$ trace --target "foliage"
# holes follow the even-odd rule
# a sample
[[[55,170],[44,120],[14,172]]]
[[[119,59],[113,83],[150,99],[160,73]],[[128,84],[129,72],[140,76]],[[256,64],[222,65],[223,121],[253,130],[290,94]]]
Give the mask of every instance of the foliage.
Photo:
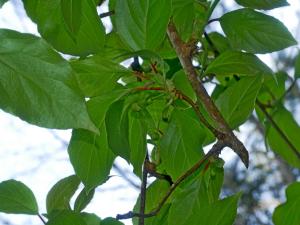
[[[75,174],[59,181],[52,187],[47,196],[47,222],[41,216],[33,193],[23,183],[13,180],[5,181],[0,184],[0,212],[38,215],[45,224],[54,225],[76,224],[81,225],[108,224],[124,224],[118,220],[133,218],[133,224],[226,225],[233,224],[237,213],[238,201],[242,193],[238,192],[231,196],[220,196],[224,178],[223,161],[217,157],[225,147],[230,147],[240,158],[247,168],[249,161],[248,152],[233,131],[246,123],[255,111],[260,124],[265,128],[266,144],[293,167],[300,167],[299,126],[284,104],[285,97],[291,88],[285,88],[286,76],[273,71],[254,54],[269,53],[287,48],[297,43],[285,26],[278,20],[257,10],[262,9],[266,10],[288,5],[286,1],[277,0],[251,1],[235,0],[239,4],[246,7],[229,12],[214,20],[209,20],[219,1],[167,0],[109,0],[110,11],[104,15],[112,19],[112,31],[106,35],[101,19],[97,14],[98,1],[93,0],[63,1],[22,0],[27,14],[37,25],[41,37],[0,28],[0,108],[32,124],[53,129],[73,129],[68,151]],[[121,157],[134,167],[134,172],[141,180],[142,184],[140,196],[132,212],[102,219],[94,214],[82,212],[95,195],[95,188],[107,182],[115,157]],[[287,202],[276,209],[273,217],[275,224],[300,224],[300,217],[287,214],[299,204],[299,184],[295,183],[287,189]],[[218,20],[226,36],[214,31],[207,33],[206,25]],[[70,205],[70,201],[79,187],[80,183],[84,185],[74,204]],[[299,75],[299,55],[295,61],[295,82]],[[209,95],[203,85],[210,81],[214,91]],[[130,67],[121,65],[122,60],[135,58]],[[147,187],[147,178],[149,174],[156,177],[155,181]],[[205,154],[203,149],[213,143],[211,150]],[[70,54],[69,60],[62,57],[59,53]],[[0,7],[7,1],[1,0]],[[142,59],[141,65],[137,57]]]

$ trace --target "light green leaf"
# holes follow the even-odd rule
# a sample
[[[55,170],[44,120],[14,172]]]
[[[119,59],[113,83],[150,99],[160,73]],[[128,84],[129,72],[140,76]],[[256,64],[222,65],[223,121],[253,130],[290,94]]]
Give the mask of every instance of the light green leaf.
[[[273,73],[271,69],[265,64],[256,56],[254,54],[235,51],[226,51],[216,58],[208,67],[205,72],[207,74],[214,74],[222,76],[238,75],[243,76],[252,76],[265,75],[269,75]]]
[[[22,214],[37,215],[38,213],[38,206],[34,195],[30,189],[27,186],[20,182],[15,180],[8,180],[0,183],[0,212],[2,212],[12,214]]]
[[[53,217],[50,217],[49,221],[45,224],[48,225],[88,225],[80,214],[71,211],[65,210],[63,211],[61,211]]]
[[[283,23],[273,17],[264,14],[253,10],[248,8],[245,8],[237,10],[224,14],[220,19],[221,25],[232,46],[236,49],[240,50],[244,50],[251,53],[268,53],[281,50],[290,46],[297,44],[296,41],[288,30]]]
[[[110,147],[115,154],[115,155],[120,156],[127,160],[129,163],[130,159],[130,154],[129,133],[129,129],[128,110],[124,105],[124,100],[120,100],[113,103],[108,110],[106,116],[105,121],[107,132],[107,138],[109,147]]]
[[[174,181],[185,171],[193,165],[201,158],[203,154],[202,145],[205,138],[205,132],[199,122],[192,116],[188,110],[182,111],[175,109],[171,116],[171,120],[165,133],[161,140],[160,147],[162,162],[163,166],[168,174],[170,174]]]
[[[70,160],[77,175],[84,184],[87,191],[89,191],[94,188],[103,183],[107,180],[115,157],[114,155],[108,146],[107,141],[106,131],[104,123],[100,129],[100,135],[87,131],[78,129],[79,130],[73,130],[72,135],[68,149]]]
[[[82,16],[82,7],[81,0],[61,0],[61,5],[62,15],[66,26],[72,37],[77,38],[75,37],[78,32],[80,28]]]
[[[299,212],[300,204],[300,194],[299,196],[300,190],[300,182],[296,182],[289,185],[286,190],[286,202],[278,206],[275,210],[273,214],[273,218],[272,218],[275,225],[299,225],[300,223],[300,216]]]
[[[9,0],[0,0],[0,9],[5,3]]]
[[[185,73],[183,70],[180,70],[173,75],[172,79],[174,86],[184,94],[190,98],[195,101],[196,99],[196,95]]]
[[[272,114],[272,117],[275,122],[282,131],[300,153],[300,141],[299,136],[300,128],[290,112],[282,106],[279,106],[277,110]],[[296,157],[293,151],[278,132],[271,124],[268,124],[266,131],[266,135],[267,141],[273,151],[278,154],[291,165],[295,167],[300,168],[300,161],[298,157]]]
[[[294,77],[295,79],[300,78],[300,54],[298,54],[295,60],[295,70]]]
[[[80,215],[83,219],[85,221],[86,225],[99,225],[103,224],[101,222],[101,220],[97,215],[89,213],[81,213]]]
[[[245,7],[253,8],[255,9],[268,10],[280,7],[287,6],[290,4],[285,0],[250,0],[252,1],[246,0],[235,0],[237,3]]]
[[[217,106],[228,123],[232,129],[237,127],[247,120],[253,110],[255,105],[255,101],[263,81],[263,76],[257,76],[255,77],[245,77],[240,80],[236,83],[229,87],[220,95],[216,101]]]
[[[94,0],[73,0],[72,2],[62,4],[61,0],[43,1],[45,0],[23,0],[27,15],[37,24],[39,33],[45,39],[59,51],[67,54],[84,56],[97,52],[103,48],[105,37],[105,30],[97,13],[96,6]],[[74,14],[79,12],[79,1],[81,2],[80,15]],[[64,4],[72,5],[73,3],[74,7],[68,7]],[[65,13],[66,9],[64,8],[69,8],[67,14]],[[80,16],[80,23],[78,26],[78,20]]]
[[[93,189],[89,191],[85,188],[84,188],[77,197],[74,204],[74,211],[77,212],[81,212],[90,202],[94,196],[95,190],[96,189]]]
[[[48,193],[47,196],[46,203],[47,213],[50,214],[56,210],[62,210],[67,209],[67,210],[71,209],[70,205],[70,201],[72,197],[78,188],[80,181],[76,175],[73,175],[62,179],[55,184]]]
[[[101,225],[124,225],[123,223],[113,218],[109,217],[107,218],[105,218],[105,219],[101,221]]]
[[[68,63],[57,53],[51,49],[49,45],[42,39],[29,34],[22,34],[12,30],[1,29],[0,34],[0,107],[5,111],[15,115],[32,124],[48,128],[66,129],[71,128],[82,128],[94,131],[98,131],[91,121],[87,112],[84,99],[81,95],[75,78],[72,73],[72,70]]]
[[[171,12],[171,0],[126,0],[128,1],[121,0],[117,0],[116,5],[115,12],[116,16],[115,19],[116,27],[117,31],[123,40],[135,51],[145,49],[153,50],[160,45],[163,41],[165,37],[168,23]]]
[[[156,208],[161,200],[169,189],[170,185],[167,181],[163,180],[155,180],[147,189],[147,196],[145,212],[149,213],[150,212]],[[158,215],[154,217],[146,218],[145,219],[145,225],[166,225],[167,221],[165,217],[169,210],[170,204],[167,203],[162,209]],[[133,211],[137,212],[139,211],[140,203],[140,195],[135,205]],[[133,225],[138,225],[138,218],[134,218],[132,219]]]
[[[83,60],[77,60],[71,61],[71,67],[75,70],[77,79],[80,87],[83,91],[86,96],[90,97],[97,96],[110,91],[114,88],[117,84],[118,79],[122,76],[130,74],[131,71],[127,70],[118,63],[114,62],[103,57],[98,55],[96,55]]]

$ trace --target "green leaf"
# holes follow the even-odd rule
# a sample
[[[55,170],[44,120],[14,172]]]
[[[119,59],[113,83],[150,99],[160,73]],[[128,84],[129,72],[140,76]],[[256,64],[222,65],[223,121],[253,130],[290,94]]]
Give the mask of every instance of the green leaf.
[[[22,34],[15,31],[1,29],[0,33],[0,93],[1,97],[0,102],[0,107],[5,111],[15,115],[32,124],[48,128],[66,129],[71,128],[82,128],[97,132],[97,129],[91,121],[87,112],[84,99],[81,95],[75,78],[72,73],[72,70],[68,63],[57,53],[51,49],[49,45],[42,39],[29,34]]]
[[[300,54],[298,54],[295,60],[295,70],[294,77],[295,79],[300,78]]]
[[[263,81],[263,76],[257,76],[255,77],[245,77],[240,80],[236,83],[229,87],[220,95],[216,101],[217,106],[226,120],[229,124],[232,129],[237,127],[247,120],[253,110],[255,105],[255,101]]]
[[[296,182],[289,185],[286,190],[286,201],[285,203],[278,206],[275,210],[273,214],[273,221],[275,225],[296,225],[300,224],[300,216],[299,212],[300,204],[300,194],[299,196],[300,190],[300,182]]]
[[[85,56],[100,51],[104,45],[105,35],[105,30],[97,13],[96,6],[94,0],[87,0],[83,1],[79,0],[70,1],[64,0],[64,4],[59,0],[46,1],[42,0],[23,0],[23,1],[27,15],[37,24],[39,33],[45,39],[55,48],[61,52],[73,55]],[[78,22],[79,18],[81,18],[79,25]],[[81,2],[80,7],[77,2]],[[80,11],[79,15],[76,14]]]
[[[174,86],[184,94],[190,98],[195,101],[196,99],[196,95],[185,73],[183,70],[180,70],[173,75],[172,79]]]
[[[101,225],[124,225],[123,223],[113,218],[109,217],[107,218],[105,218],[105,219],[101,221]]]
[[[103,57],[103,56],[96,55],[83,60],[77,60],[71,61],[71,67],[75,70],[77,79],[80,87],[83,91],[86,96],[91,97],[101,95],[106,92],[111,91],[117,84],[117,82],[120,77],[130,73],[131,72],[123,67],[118,63],[112,61]]]
[[[212,32],[208,34],[208,35],[213,44],[213,45],[216,49],[219,53],[222,53],[228,50],[231,50],[230,44],[227,38],[225,37],[221,34],[217,32]],[[207,44],[210,49],[211,47],[207,42],[206,44],[206,46]],[[214,50],[216,50],[215,49],[211,49]]]
[[[0,0],[0,9],[5,3],[9,0]]]
[[[130,155],[129,132],[129,128],[128,111],[124,105],[124,100],[120,100],[113,103],[108,110],[106,116],[105,121],[107,132],[107,138],[109,147],[110,147],[115,154],[115,155],[120,156],[127,160],[129,163],[130,159]]]
[[[252,1],[246,0],[235,0],[237,3],[245,7],[253,8],[255,9],[268,10],[280,7],[287,6],[290,4],[285,0],[250,0]]]
[[[0,212],[2,212],[12,214],[22,214],[37,215],[38,213],[38,206],[34,195],[30,189],[27,186],[20,182],[15,180],[8,180],[0,183]]]
[[[86,225],[99,225],[103,224],[101,222],[101,220],[97,215],[89,213],[82,213],[80,214],[83,219],[84,220]]]
[[[58,210],[71,209],[70,205],[70,201],[72,197],[78,188],[80,181],[76,175],[73,175],[62,179],[55,184],[48,193],[47,196],[46,203],[47,213],[50,214],[56,210]]]
[[[272,117],[275,122],[282,131],[300,153],[300,147],[299,136],[300,128],[290,112],[282,106],[279,106],[276,111],[272,115]],[[296,157],[293,151],[278,132],[271,124],[268,124],[266,131],[266,135],[267,141],[269,145],[274,152],[278,154],[291,165],[295,167],[300,168],[300,161],[298,157]]]
[[[205,138],[205,133],[202,127],[199,123],[194,117],[190,115],[190,112],[186,110],[182,111],[175,109],[171,116],[171,120],[166,131],[165,132],[160,144],[162,161],[163,166],[168,174],[175,180],[185,171],[191,167],[201,158],[203,154],[202,145]]]
[[[104,123],[100,129],[100,135],[87,131],[78,129],[79,130],[73,130],[72,135],[68,149],[70,160],[77,175],[84,184],[87,191],[89,191],[94,188],[103,183],[107,180],[115,157],[111,150],[108,146],[105,125],[104,127]]]
[[[96,189],[93,189],[89,191],[85,188],[84,188],[77,197],[74,204],[74,211],[77,212],[81,212],[90,202],[94,196],[95,190]]]
[[[223,180],[223,170],[219,168],[219,171],[215,173],[207,174],[202,173],[196,177],[182,189],[179,189],[175,196],[171,206],[168,218],[169,224],[176,220],[176,225],[232,225],[236,216],[237,204],[240,194],[235,195],[218,201],[218,196],[220,192]],[[210,193],[212,188],[215,192]]]
[[[81,25],[82,13],[82,7],[81,0],[61,0],[61,5],[62,15],[66,26],[71,35],[77,36],[76,35],[79,30]]]
[[[163,180],[155,180],[147,189],[147,196],[145,212],[150,212],[156,208],[169,189],[170,185],[167,181]],[[166,220],[165,216],[168,212],[170,205],[171,204],[166,204],[164,208],[163,207],[159,214],[154,217],[146,218],[145,219],[145,225],[164,225],[166,224]],[[139,211],[140,205],[140,196],[139,196],[133,210],[135,212]],[[134,218],[132,219],[133,225],[138,225],[138,218]]]
[[[53,217],[50,217],[49,221],[45,224],[48,225],[88,225],[80,214],[71,211],[65,210],[63,211],[61,211]]]
[[[244,50],[251,53],[268,53],[281,50],[290,46],[297,44],[296,41],[288,30],[283,23],[273,17],[264,14],[253,10],[248,8],[244,8],[227,13],[223,15],[220,19],[221,25],[232,46],[236,49],[240,50]]]
[[[216,58],[208,67],[205,72],[207,74],[214,74],[222,76],[238,75],[245,76],[269,75],[273,73],[271,69],[265,64],[256,56],[254,54],[235,51],[226,51]]]
[[[148,49],[153,50],[161,44],[164,40],[171,11],[171,0],[126,0],[128,1],[121,0],[117,0],[116,5],[115,12],[116,16],[115,18],[116,28],[121,37],[133,50],[137,50]]]

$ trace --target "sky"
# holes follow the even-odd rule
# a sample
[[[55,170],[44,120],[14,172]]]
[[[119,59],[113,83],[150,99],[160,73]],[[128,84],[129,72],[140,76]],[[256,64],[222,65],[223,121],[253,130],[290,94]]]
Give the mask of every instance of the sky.
[[[45,201],[46,195],[49,190],[58,180],[70,175],[74,174],[73,168],[68,161],[66,146],[71,134],[70,130],[65,131],[57,130],[50,130],[31,125],[15,117],[0,110],[0,181],[11,179],[16,179],[23,182],[31,188],[37,197],[41,212],[45,212]],[[96,196],[86,211],[95,213],[101,217],[111,216],[113,217],[118,213],[125,213],[132,209],[136,198],[138,194],[137,190],[131,186],[123,179],[118,175],[112,177],[109,182],[98,189]],[[21,0],[10,0],[0,11],[0,28],[6,28],[38,35],[37,28],[26,15],[22,7],[15,8],[11,2],[16,4],[20,5]],[[300,34],[299,23],[297,15],[300,11],[300,0],[289,0],[291,6],[273,10],[268,13],[281,20],[298,39]],[[10,215],[0,214],[0,225],[1,225],[1,218],[11,222],[15,225],[33,224],[38,225],[42,222],[36,217],[17,215]],[[126,170],[131,170],[122,159],[118,159],[118,163]],[[260,57],[271,66],[270,55],[261,55]],[[223,156],[229,160],[232,155],[230,150],[224,152]],[[227,0],[225,1],[231,9],[236,6],[233,1]],[[242,140],[246,140],[247,136],[241,136]],[[242,127],[241,133],[248,128]],[[117,174],[116,170],[111,172],[113,175]],[[110,24],[106,18],[105,24]],[[295,46],[293,51],[298,51]],[[108,11],[104,7],[102,11]],[[129,220],[126,224],[132,224]],[[136,177],[131,178],[136,181]]]

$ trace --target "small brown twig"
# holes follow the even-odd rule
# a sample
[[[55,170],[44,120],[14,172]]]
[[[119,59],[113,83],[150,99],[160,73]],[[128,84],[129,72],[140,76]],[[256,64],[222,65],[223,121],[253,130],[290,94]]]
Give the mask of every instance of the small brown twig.
[[[101,18],[104,18],[115,14],[115,11],[113,10],[111,11],[110,11],[103,13],[99,14],[100,19]]]

